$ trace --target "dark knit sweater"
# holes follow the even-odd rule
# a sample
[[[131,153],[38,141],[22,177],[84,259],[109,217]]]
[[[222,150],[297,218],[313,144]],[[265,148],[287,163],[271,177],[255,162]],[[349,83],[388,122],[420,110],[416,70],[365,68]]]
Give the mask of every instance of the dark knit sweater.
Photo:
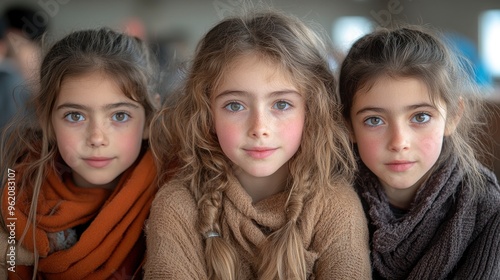
[[[375,279],[500,279],[500,187],[494,174],[484,168],[482,171],[487,179],[486,191],[472,200],[466,177],[456,166],[456,160],[451,160],[433,174],[417,193],[407,214],[398,219],[391,210],[388,200],[376,176],[361,163],[356,186],[363,203],[370,227],[370,240],[372,263]]]

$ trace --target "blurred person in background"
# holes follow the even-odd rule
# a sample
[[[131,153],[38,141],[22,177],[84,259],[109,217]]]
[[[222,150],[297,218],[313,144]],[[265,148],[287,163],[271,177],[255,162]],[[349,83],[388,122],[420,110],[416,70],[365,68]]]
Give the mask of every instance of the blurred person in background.
[[[23,77],[19,69],[14,61],[7,57],[8,50],[7,27],[6,21],[2,18],[0,18],[0,130],[2,130],[15,114],[19,107],[24,103],[23,98],[18,92],[23,83]]]
[[[6,8],[2,13],[0,28],[0,130],[3,130],[16,113],[24,108],[30,93],[35,89],[33,88],[34,82],[39,76],[38,70],[41,54],[41,39],[48,27],[49,16],[45,13],[30,7],[17,5],[13,5]]]

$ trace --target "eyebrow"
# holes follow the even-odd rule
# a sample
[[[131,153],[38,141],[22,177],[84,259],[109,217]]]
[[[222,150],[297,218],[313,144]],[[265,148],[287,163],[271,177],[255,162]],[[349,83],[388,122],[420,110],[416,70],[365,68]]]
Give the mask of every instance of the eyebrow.
[[[128,102],[119,102],[117,103],[113,103],[102,106],[105,110],[110,110],[122,107],[126,107],[134,109],[136,109],[140,107],[136,104]],[[56,110],[67,109],[75,109],[82,110],[91,111],[90,107],[84,105],[73,103],[64,103],[58,106],[57,106]]]
[[[251,95],[250,92],[245,91],[231,90],[227,90],[218,94],[215,98],[216,99],[218,99],[225,96],[232,95],[236,96],[240,95],[247,96]],[[278,96],[290,94],[294,94],[301,95],[300,93],[295,90],[289,89],[283,89],[285,90],[281,90],[270,92],[269,95],[272,96]]]
[[[417,104],[411,105],[404,107],[405,111],[409,111],[424,108],[429,108],[433,110],[436,110],[436,107],[431,104],[427,103],[421,103]],[[367,112],[371,112],[384,113],[390,110],[378,107],[364,107],[356,112],[356,115],[359,115]]]

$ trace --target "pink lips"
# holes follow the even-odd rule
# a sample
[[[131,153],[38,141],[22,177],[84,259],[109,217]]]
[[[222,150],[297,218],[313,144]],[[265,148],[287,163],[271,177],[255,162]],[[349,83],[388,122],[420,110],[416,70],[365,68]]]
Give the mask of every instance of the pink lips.
[[[396,161],[385,164],[391,171],[398,172],[403,172],[409,170],[415,163],[416,162],[406,161]]]
[[[90,157],[92,158],[88,158],[82,159],[90,166],[96,168],[102,168],[106,166],[111,162],[113,158],[95,157]]]
[[[257,159],[263,159],[268,157],[274,153],[277,149],[275,148],[253,148],[249,149],[245,149],[245,152],[251,157]]]

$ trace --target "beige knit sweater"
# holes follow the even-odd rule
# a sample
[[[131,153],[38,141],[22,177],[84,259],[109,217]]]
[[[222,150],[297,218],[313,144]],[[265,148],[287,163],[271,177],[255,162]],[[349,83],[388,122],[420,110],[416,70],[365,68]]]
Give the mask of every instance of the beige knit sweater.
[[[352,188],[347,186],[339,186],[334,190],[322,192],[306,202],[299,222],[299,226],[306,251],[306,260],[309,279],[371,279],[367,224],[360,201]],[[145,279],[207,279],[204,251],[204,239],[197,229],[198,216],[196,202],[188,189],[182,186],[170,184],[163,187],[157,194],[152,206],[147,226],[147,258],[145,266]],[[223,205],[224,222],[221,235],[236,249],[240,259],[240,279],[256,279],[257,256],[259,248],[269,233],[283,226],[285,222],[284,207],[287,193],[279,193],[253,205],[251,198],[238,183],[234,182],[225,195]]]

